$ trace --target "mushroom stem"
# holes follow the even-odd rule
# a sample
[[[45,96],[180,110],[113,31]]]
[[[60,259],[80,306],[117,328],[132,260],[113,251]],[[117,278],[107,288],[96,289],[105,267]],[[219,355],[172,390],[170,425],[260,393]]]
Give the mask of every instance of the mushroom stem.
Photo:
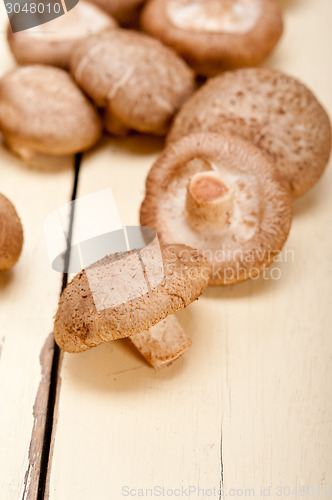
[[[217,174],[213,172],[203,172],[195,175],[191,178],[188,184],[187,190],[186,207],[188,216],[191,226],[200,231],[216,232],[230,224],[230,218],[233,211],[233,200],[230,191]]]
[[[159,323],[152,327],[138,334],[131,336],[130,340],[135,346],[143,357],[156,369],[161,368],[170,364],[182,355],[192,344],[191,340],[185,332],[174,315],[170,315]]]

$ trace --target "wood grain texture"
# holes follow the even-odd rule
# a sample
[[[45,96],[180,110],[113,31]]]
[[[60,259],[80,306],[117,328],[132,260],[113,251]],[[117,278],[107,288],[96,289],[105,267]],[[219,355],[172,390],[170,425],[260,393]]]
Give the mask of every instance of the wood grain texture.
[[[314,191],[296,203],[293,227],[281,261],[259,279],[225,289],[209,288],[200,300],[176,315],[184,329],[192,337],[193,347],[170,368],[156,372],[144,364],[127,342],[112,342],[78,355],[63,355],[53,436],[47,495],[52,500],[121,500],[131,487],[138,493],[139,488],[191,489],[191,498],[202,498],[196,488],[215,490],[211,498],[218,498],[221,485],[226,498],[264,497],[279,498],[279,485],[284,489],[282,498],[297,498],[286,493],[302,486],[311,488],[303,497],[319,499],[332,490],[332,366],[331,322],[332,272],[331,258],[332,244],[332,165]],[[0,373],[1,499],[21,498],[28,461],[28,447],[33,424],[33,405],[42,379],[38,356],[50,330],[59,288],[59,278],[49,269],[38,226],[46,214],[69,195],[68,171],[42,175],[25,169],[2,148],[0,154],[0,189],[15,202],[29,231],[21,261],[11,275],[0,275],[1,345]],[[286,31],[280,45],[266,64],[298,76],[313,89],[332,115],[332,72],[330,62],[332,3],[328,0],[284,0]],[[144,194],[145,176],[162,144],[141,137],[118,141],[105,139],[98,149],[84,156],[79,183],[79,196],[107,187],[112,187],[123,222],[128,225],[137,223],[139,206]],[[9,62],[7,51],[2,60]]]
[[[45,157],[40,157],[30,163],[30,168],[15,157],[0,143],[0,191],[13,202],[22,220],[24,231],[24,245],[21,257],[17,265],[10,271],[0,273],[0,461],[0,500],[14,500],[21,498],[36,499],[48,395],[50,371],[53,356],[52,319],[56,309],[61,286],[62,275],[51,270],[48,260],[44,236],[44,219],[53,209],[70,200],[73,183],[73,157],[56,160]],[[0,76],[13,67],[14,63],[7,48],[5,32],[6,15],[2,1],[0,7]]]
[[[281,486],[283,498],[296,487],[312,487],[305,496],[320,499],[318,487],[332,486],[332,395],[331,284],[332,170],[331,165],[325,177],[310,194],[296,202],[294,224],[281,261],[258,280],[224,289],[211,287],[198,302],[177,314],[178,320],[194,341],[191,350],[171,367],[156,373],[145,365],[123,342],[112,342],[79,355],[63,355],[57,425],[54,435],[54,454],[49,480],[49,496],[51,500],[61,500],[67,496],[74,500],[122,498],[129,492],[128,487],[138,490],[158,486],[173,489],[192,486],[191,498],[201,498],[197,488],[211,489],[214,497],[218,498],[221,484],[224,497],[242,498],[247,496],[278,498]],[[330,29],[332,6],[330,0],[285,1],[286,32],[279,47],[266,64],[284,70],[299,77],[313,89],[332,114],[330,50],[332,39]],[[112,188],[125,224],[136,224],[138,209],[144,193],[144,179],[155,155],[155,151],[141,152],[142,140],[132,139],[123,142],[105,141],[100,150],[84,158],[79,185],[79,196],[106,187]]]

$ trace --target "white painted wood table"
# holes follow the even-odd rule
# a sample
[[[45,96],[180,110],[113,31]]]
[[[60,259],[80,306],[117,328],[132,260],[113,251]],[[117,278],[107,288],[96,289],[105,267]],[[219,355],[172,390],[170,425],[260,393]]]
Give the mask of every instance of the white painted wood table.
[[[282,262],[265,278],[228,288],[209,288],[198,302],[176,315],[193,340],[193,348],[171,367],[157,372],[147,366],[125,342],[113,342],[79,355],[54,356],[52,326],[63,278],[49,268],[43,233],[43,222],[46,215],[71,199],[75,180],[74,158],[52,161],[48,158],[38,159],[39,169],[29,168],[13,156],[2,146],[0,150],[0,190],[14,202],[22,219],[25,232],[24,250],[18,265],[10,272],[0,274],[0,500],[49,498],[53,500],[118,500],[142,495],[146,497],[221,498],[332,498],[332,199],[332,167],[313,191],[295,204],[293,225]],[[332,31],[332,0],[283,0],[287,28],[282,41],[266,65],[282,69],[300,78],[312,88],[332,115],[332,70],[331,63]],[[98,148],[83,157],[79,172],[77,197],[111,186],[125,224],[136,224],[147,172],[162,145],[160,141],[135,137],[120,141],[104,138]],[[1,3],[0,75],[15,65],[6,47],[4,7]]]

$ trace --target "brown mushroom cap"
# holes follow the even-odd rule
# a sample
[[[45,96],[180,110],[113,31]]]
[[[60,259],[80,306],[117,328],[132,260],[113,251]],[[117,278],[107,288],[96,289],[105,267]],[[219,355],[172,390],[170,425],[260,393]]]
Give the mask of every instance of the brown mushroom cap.
[[[125,22],[132,19],[133,12],[135,12],[137,8],[145,1],[143,0],[89,0],[101,8],[120,21]]]
[[[160,42],[140,33],[120,29],[94,36],[78,44],[74,50],[71,62],[71,71],[75,79],[83,89],[95,102],[100,107],[107,108],[108,115],[113,114],[117,123],[122,123],[123,127],[149,133],[161,134],[165,133],[169,126],[171,118],[187,98],[194,91],[194,76],[192,70],[170,49],[163,46]]]
[[[89,285],[88,279],[85,271],[75,276],[73,280],[68,284],[61,297],[55,319],[54,328],[54,336],[58,346],[68,352],[81,352],[107,341],[128,337],[146,330],[178,310],[184,308],[199,297],[207,285],[211,271],[210,266],[199,252],[183,245],[173,245],[161,247],[164,269],[164,280],[147,294],[109,309],[97,311]],[[111,258],[107,257],[96,264],[107,263]],[[119,260],[119,266],[126,265],[124,260]]]
[[[206,131],[211,132],[222,132],[226,130],[236,133],[252,141],[275,160],[282,174],[288,180],[293,198],[301,196],[309,190],[321,176],[328,162],[331,149],[331,125],[327,114],[310,90],[296,79],[274,70],[256,68],[227,72],[210,80],[190,98],[177,115],[168,137],[168,141],[174,141],[187,134]]]
[[[13,205],[4,195],[0,194],[0,271],[4,271],[9,269],[15,265],[20,256],[23,244],[23,228],[19,217]]]
[[[172,242],[186,244],[198,249],[212,263],[212,272],[211,285],[223,285],[236,283],[257,276],[265,267],[271,263],[287,239],[292,217],[292,204],[288,186],[282,178],[275,164],[267,155],[254,145],[238,136],[227,133],[223,135],[203,133],[187,136],[169,145],[157,160],[150,171],[146,183],[146,196],[142,204],[140,218],[142,224],[156,229],[161,243],[166,244]]]
[[[258,65],[272,50],[281,36],[283,29],[281,10],[274,0],[150,0],[143,9],[141,20],[143,29],[177,51],[199,74],[211,76],[224,70],[236,67]]]
[[[25,31],[13,33],[10,26],[8,26],[7,35],[9,46],[17,62],[22,65],[35,64],[47,64],[66,69],[69,68],[70,56],[74,46],[78,41],[88,37],[92,34],[97,33],[117,27],[116,21],[103,11],[91,3],[80,0],[76,7],[70,11],[65,15],[59,17],[47,23]]]
[[[21,67],[5,75],[0,81],[0,127],[7,145],[17,154],[23,158],[28,159],[36,153],[40,153],[60,156],[70,154],[74,154],[89,149],[99,140],[101,133],[101,121],[97,112],[72,79],[65,71],[57,68],[39,65]]]

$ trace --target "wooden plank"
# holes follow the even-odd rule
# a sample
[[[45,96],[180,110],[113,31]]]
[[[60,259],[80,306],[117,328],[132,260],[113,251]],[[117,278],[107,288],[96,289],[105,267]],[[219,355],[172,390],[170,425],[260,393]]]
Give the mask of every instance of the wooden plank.
[[[193,347],[183,358],[167,369],[157,372],[146,366],[124,342],[113,342],[78,355],[64,355],[57,411],[57,422],[53,437],[54,454],[49,476],[49,499],[56,500],[66,498],[85,500],[139,496],[139,489],[154,488],[168,496],[191,492],[192,499],[202,497],[199,487],[208,495],[218,498],[221,484],[226,498],[279,496],[278,485],[285,489],[282,498],[299,486],[312,487],[301,496],[316,498],[324,497],[319,487],[332,485],[331,366],[331,261],[332,165],[323,180],[309,195],[296,203],[293,228],[282,261],[264,278],[225,289],[210,288],[199,301],[176,315],[193,340]],[[306,0],[301,2],[285,2],[286,30],[282,43],[267,63],[299,76],[313,88],[332,114],[330,51],[332,39],[330,28],[332,5],[330,0]],[[137,212],[144,193],[144,180],[156,152],[140,150],[146,146],[142,138],[124,141],[105,141],[101,148],[84,159],[79,182],[79,196],[111,186],[125,224],[137,223]]]
[[[55,313],[61,286],[62,275],[54,272],[49,265],[45,243],[43,226],[45,217],[58,206],[70,200],[73,183],[73,158],[54,160],[41,156],[30,165],[38,168],[29,168],[0,145],[0,192],[8,196],[15,205],[22,220],[24,231],[24,248],[19,262],[10,272],[0,273],[0,465],[0,500],[10,500],[22,498],[36,499],[37,494],[50,374],[53,353],[52,324],[52,317]],[[0,75],[15,66],[8,50],[5,37],[6,15],[2,1],[0,7]]]

